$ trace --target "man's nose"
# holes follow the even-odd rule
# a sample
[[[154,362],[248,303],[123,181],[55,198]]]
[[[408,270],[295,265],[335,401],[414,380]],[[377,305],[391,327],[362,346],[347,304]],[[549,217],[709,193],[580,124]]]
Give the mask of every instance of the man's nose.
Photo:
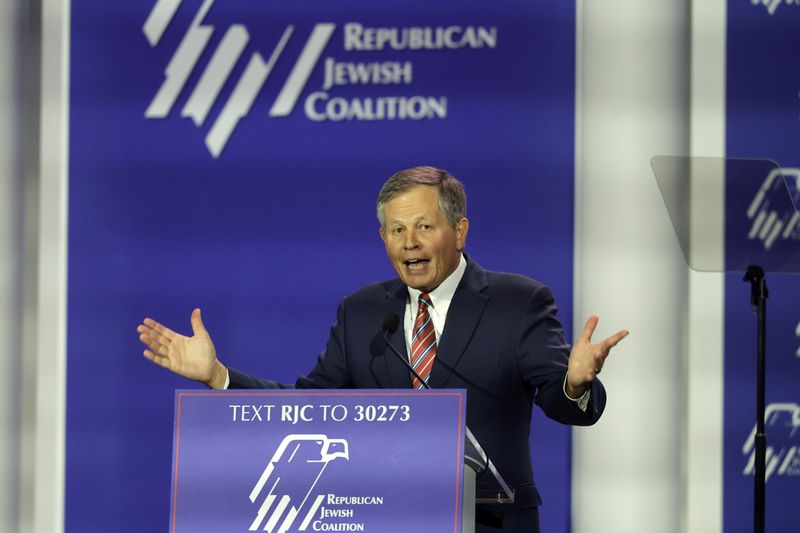
[[[406,250],[414,250],[419,248],[420,244],[415,231],[413,230],[408,230],[405,235],[404,248]]]

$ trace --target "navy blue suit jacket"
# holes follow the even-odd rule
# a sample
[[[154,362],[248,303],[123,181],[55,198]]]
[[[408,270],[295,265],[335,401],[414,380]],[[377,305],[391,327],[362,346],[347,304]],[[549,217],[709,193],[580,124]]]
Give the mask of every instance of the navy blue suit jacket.
[[[534,482],[529,443],[533,402],[538,404],[550,418],[570,425],[590,425],[597,421],[605,405],[605,392],[599,380],[594,380],[588,409],[584,412],[564,396],[563,387],[570,347],[565,341],[562,327],[556,316],[557,309],[549,288],[535,281],[519,275],[486,271],[468,257],[467,268],[450,305],[429,382],[432,388],[467,388],[467,423],[506,481],[517,489],[514,508],[532,507],[542,503]],[[383,343],[381,328],[384,317],[391,313],[404,317],[408,292],[401,280],[396,279],[366,286],[342,300],[326,347],[311,372],[290,387],[230,369],[230,388],[411,388],[410,373]],[[392,337],[392,344],[403,354],[408,353],[402,329]]]

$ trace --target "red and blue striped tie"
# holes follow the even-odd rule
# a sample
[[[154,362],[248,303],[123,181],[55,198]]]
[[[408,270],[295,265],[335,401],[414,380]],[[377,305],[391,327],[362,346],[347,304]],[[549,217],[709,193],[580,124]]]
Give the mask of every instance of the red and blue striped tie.
[[[426,383],[431,371],[433,362],[437,352],[436,336],[432,320],[428,311],[428,306],[432,305],[429,295],[424,293],[419,296],[419,304],[417,316],[415,321],[412,340],[411,363],[413,368]],[[421,389],[425,386],[412,375],[413,388]]]

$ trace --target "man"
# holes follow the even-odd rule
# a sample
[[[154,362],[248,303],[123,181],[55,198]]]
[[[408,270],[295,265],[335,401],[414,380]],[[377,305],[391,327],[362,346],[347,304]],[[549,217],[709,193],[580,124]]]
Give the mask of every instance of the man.
[[[342,301],[326,347],[308,376],[297,379],[297,388],[402,388],[422,386],[394,356],[374,357],[383,353],[382,322],[391,313],[403,318],[403,335],[395,335],[391,342],[402,353],[407,353],[418,374],[433,388],[468,388],[467,423],[505,480],[516,489],[515,504],[504,508],[503,532],[538,532],[538,506],[541,502],[534,483],[529,446],[532,403],[538,404],[549,417],[565,424],[588,425],[598,421],[605,404],[605,392],[597,377],[611,348],[629,333],[623,330],[599,343],[590,343],[598,319],[592,315],[572,349],[566,344],[551,293],[544,285],[523,276],[486,271],[463,252],[469,227],[466,215],[466,198],[461,184],[446,171],[430,167],[415,167],[390,176],[379,194],[377,207],[381,237],[399,279],[367,285]],[[185,337],[148,318],[138,327],[146,358],[179,374],[214,388],[277,388],[286,386],[239,372],[220,363],[199,311],[195,308],[191,320],[194,336]],[[475,531],[492,531],[479,525]]]

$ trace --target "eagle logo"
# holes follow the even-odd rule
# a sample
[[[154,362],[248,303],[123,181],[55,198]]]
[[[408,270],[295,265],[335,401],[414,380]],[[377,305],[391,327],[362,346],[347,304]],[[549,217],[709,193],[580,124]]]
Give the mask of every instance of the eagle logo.
[[[777,240],[797,239],[800,226],[800,213],[797,209],[800,185],[800,168],[773,168],[753,198],[747,210],[747,217],[752,223],[747,239],[757,239],[762,241],[765,250],[770,250]],[[793,204],[786,201],[787,195]]]
[[[212,156],[218,159],[241,119],[246,117],[294,32],[294,25],[287,26],[267,60],[258,52],[250,52],[247,48],[251,40],[250,32],[243,24],[233,24],[226,29],[221,37],[218,29],[205,19],[216,0],[203,0],[164,72],[165,79],[145,112],[146,119],[164,119],[169,115],[187,84],[193,82],[192,75],[198,65],[204,69],[181,112],[181,117],[191,118],[196,127],[202,127],[227,85],[234,82],[229,80],[232,76],[240,76],[206,136],[205,143]],[[336,25],[329,23],[317,23],[290,75],[269,112],[270,117],[285,117],[291,113],[312,71],[334,32]],[[157,47],[183,0],[157,0],[142,29],[151,47]],[[241,60],[247,62],[243,74],[238,74],[234,68]],[[212,56],[204,66],[204,54]]]
[[[768,405],[765,411],[765,430],[768,434],[768,442],[773,445],[767,447],[766,454],[766,477],[767,481],[772,475],[785,476],[800,476],[800,404],[788,403],[773,403]],[[754,446],[756,427],[754,426],[742,449],[743,454],[748,457],[748,461],[742,474],[749,475],[754,474],[755,456]]]
[[[341,458],[349,461],[348,442],[344,439],[333,439],[321,434],[292,434],[285,437],[273,455],[248,497],[252,503],[261,500],[256,516],[249,528],[250,531],[257,531],[260,527],[264,531],[282,533],[288,531],[302,511],[306,513],[298,531],[304,531],[325,497],[319,495],[310,503],[311,494],[329,462]]]

